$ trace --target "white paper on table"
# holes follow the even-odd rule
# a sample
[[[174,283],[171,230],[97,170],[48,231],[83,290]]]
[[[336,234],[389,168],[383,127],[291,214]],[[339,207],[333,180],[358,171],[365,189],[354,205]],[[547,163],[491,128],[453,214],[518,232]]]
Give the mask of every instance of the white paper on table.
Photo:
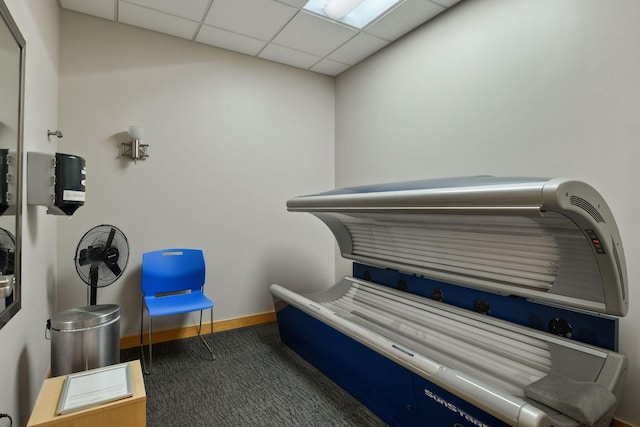
[[[59,415],[127,397],[133,396],[131,381],[130,368],[128,363],[123,363],[80,373],[69,375],[65,381],[57,412]]]

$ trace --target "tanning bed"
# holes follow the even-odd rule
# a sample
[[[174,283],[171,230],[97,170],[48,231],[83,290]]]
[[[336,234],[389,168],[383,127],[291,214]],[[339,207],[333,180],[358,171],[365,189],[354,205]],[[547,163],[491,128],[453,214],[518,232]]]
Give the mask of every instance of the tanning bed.
[[[288,211],[313,213],[334,233],[343,257],[356,261],[353,274],[322,293],[301,295],[275,284],[271,286],[282,340],[392,425],[529,426],[607,426],[612,418],[626,373],[626,358],[617,352],[617,317],[625,315],[628,307],[626,271],[623,249],[616,223],[604,199],[586,183],[561,179],[473,177],[431,180],[340,189],[316,195],[297,197],[287,202]]]

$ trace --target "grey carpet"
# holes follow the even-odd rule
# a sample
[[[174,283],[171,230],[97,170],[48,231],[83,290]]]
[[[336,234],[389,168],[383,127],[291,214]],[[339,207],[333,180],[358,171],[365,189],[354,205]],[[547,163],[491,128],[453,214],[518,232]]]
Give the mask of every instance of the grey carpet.
[[[213,361],[206,359],[208,353],[198,337],[153,345],[153,373],[144,377],[147,396],[147,426],[239,426],[386,426],[383,422],[365,407],[281,342],[276,322],[214,334],[214,349],[217,359]],[[122,362],[140,358],[140,348],[121,350]]]

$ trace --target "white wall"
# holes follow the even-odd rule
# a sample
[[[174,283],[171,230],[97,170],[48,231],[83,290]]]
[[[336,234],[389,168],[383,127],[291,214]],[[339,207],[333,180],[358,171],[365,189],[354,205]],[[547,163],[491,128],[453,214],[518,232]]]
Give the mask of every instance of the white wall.
[[[116,303],[122,306],[121,336],[139,334],[140,296],[140,271],[142,252],[169,247],[192,247],[204,249],[207,262],[206,294],[215,300],[214,320],[228,319],[274,310],[268,286],[275,282],[303,291],[327,287],[333,280],[333,264],[326,254],[333,249],[333,239],[317,219],[286,212],[285,203],[288,198],[334,187],[334,79],[247,56],[64,10],[61,19],[60,90],[60,128],[65,134],[58,151],[84,156],[87,163],[87,201],[72,218],[58,219],[58,310],[86,304],[86,287],[76,273],[73,259],[78,241],[91,227],[104,223],[116,225],[126,234],[130,245],[130,260],[123,277],[112,285],[98,290],[98,303]],[[118,157],[121,143],[128,140],[126,132],[129,125],[145,126],[150,157],[136,164]],[[153,324],[157,330],[198,322],[196,315]]]
[[[640,337],[636,329],[640,321],[640,267],[633,261],[640,258],[640,229],[637,222],[640,145],[640,54],[640,2],[633,0],[538,0],[534,1],[478,0],[466,1],[337,78],[336,89],[336,186],[438,177],[475,175],[568,177],[586,181],[599,190],[607,200],[617,220],[625,246],[630,288],[630,313],[621,321],[620,350],[628,356],[630,365],[625,394],[616,417],[640,425],[640,407],[636,404],[640,391]]]
[[[53,296],[55,292],[56,262],[56,220],[34,209],[24,209],[22,225],[23,236],[22,241],[22,309],[0,331],[2,346],[0,350],[0,412],[7,413],[12,416],[14,426],[26,425],[30,414],[49,366],[49,342],[44,339],[45,323],[53,311]],[[26,61],[24,137],[24,150],[50,152],[55,151],[55,145],[47,141],[47,129],[55,129],[57,124],[59,28],[59,15],[57,3],[53,0],[4,0],[26,41]]]

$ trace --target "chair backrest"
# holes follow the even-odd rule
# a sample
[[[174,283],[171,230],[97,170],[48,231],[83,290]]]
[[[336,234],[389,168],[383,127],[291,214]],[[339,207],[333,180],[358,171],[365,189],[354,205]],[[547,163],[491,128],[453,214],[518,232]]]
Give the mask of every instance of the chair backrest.
[[[205,282],[205,263],[203,251],[198,249],[166,249],[144,253],[142,263],[142,291],[145,296],[152,296],[158,293],[166,293],[187,290],[200,290]]]

